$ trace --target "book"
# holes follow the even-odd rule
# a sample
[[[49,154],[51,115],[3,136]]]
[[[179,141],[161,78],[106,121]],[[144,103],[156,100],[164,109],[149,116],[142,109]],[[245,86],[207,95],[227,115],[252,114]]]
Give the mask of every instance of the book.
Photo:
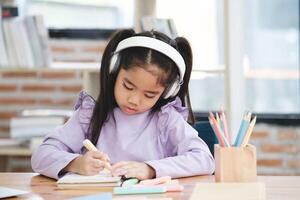
[[[68,173],[59,179],[58,178],[57,183],[58,187],[63,188],[81,188],[102,187],[109,187],[120,186],[121,184],[121,177],[115,177],[110,174],[107,170],[102,170],[99,174],[90,176],[82,175],[74,173]]]
[[[49,41],[49,37],[48,30],[44,22],[44,19],[42,15],[33,15],[34,19],[38,36],[39,36],[40,43],[42,51],[43,59],[43,66],[46,67],[50,67],[52,60],[51,50],[50,48]]]
[[[34,137],[42,137],[46,135],[49,132],[53,130],[57,127],[64,124],[65,122],[65,117],[61,116],[32,116],[30,117],[14,117],[10,119],[10,134],[11,138],[17,138],[22,139]]]
[[[104,182],[102,183],[70,183],[64,184],[66,183],[61,183],[57,184],[57,187],[61,189],[80,189],[89,190],[89,189],[93,190],[97,188],[104,187],[119,187],[121,184],[117,182]]]
[[[18,61],[16,49],[16,46],[14,42],[13,33],[12,20],[14,19],[7,19],[2,21],[3,32],[3,36],[5,41],[7,58],[8,58],[8,65],[11,66],[18,66]]]
[[[24,22],[25,26],[28,36],[29,43],[30,43],[34,61],[34,66],[37,67],[44,67],[43,55],[42,51],[43,51],[40,37],[39,37],[37,29],[35,22],[34,16],[27,16],[24,18]]]
[[[20,67],[30,68],[34,67],[34,58],[33,56],[27,31],[25,27],[24,19],[20,18],[16,18],[12,20],[12,27],[13,27],[12,31],[17,54],[18,58],[18,62]]]
[[[62,116],[66,118],[66,119],[72,116],[73,112],[74,112],[73,110],[61,109],[29,109],[27,110],[23,110],[21,114],[23,116],[37,116],[41,117],[46,116]]]

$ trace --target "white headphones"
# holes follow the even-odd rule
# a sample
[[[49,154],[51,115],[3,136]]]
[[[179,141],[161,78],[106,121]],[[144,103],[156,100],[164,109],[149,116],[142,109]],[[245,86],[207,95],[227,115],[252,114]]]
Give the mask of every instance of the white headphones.
[[[185,63],[183,58],[179,52],[174,48],[168,44],[160,40],[154,38],[142,36],[134,36],[120,41],[116,49],[111,58],[109,69],[110,74],[111,73],[117,70],[119,66],[120,59],[119,52],[127,48],[134,47],[144,47],[152,49],[157,51],[167,56],[174,61],[178,68],[179,72],[179,76],[177,77],[175,82],[168,88],[166,90],[163,96],[164,100],[170,97],[174,97],[179,91],[181,85],[182,85],[186,67],[185,68]]]

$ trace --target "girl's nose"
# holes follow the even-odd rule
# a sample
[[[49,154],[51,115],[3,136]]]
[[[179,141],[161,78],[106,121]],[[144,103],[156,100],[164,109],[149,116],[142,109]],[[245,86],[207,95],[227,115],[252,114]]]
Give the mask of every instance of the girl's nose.
[[[135,95],[131,95],[128,97],[128,101],[131,105],[138,106],[139,104],[139,98],[137,94],[133,94]]]

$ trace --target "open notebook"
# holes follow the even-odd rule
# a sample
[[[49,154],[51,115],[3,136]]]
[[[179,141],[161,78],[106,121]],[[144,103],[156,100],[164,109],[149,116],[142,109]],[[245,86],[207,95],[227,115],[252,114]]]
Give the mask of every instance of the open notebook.
[[[0,187],[0,198],[3,199],[1,198],[6,198],[10,197],[17,196],[29,193],[28,191],[21,190],[17,189],[4,187]]]
[[[120,186],[121,182],[121,177],[114,177],[108,172],[104,170],[99,173],[100,174],[89,176],[88,176],[72,173],[68,173],[62,177],[57,181],[58,187],[68,188],[81,187],[79,188],[86,187],[107,187]]]

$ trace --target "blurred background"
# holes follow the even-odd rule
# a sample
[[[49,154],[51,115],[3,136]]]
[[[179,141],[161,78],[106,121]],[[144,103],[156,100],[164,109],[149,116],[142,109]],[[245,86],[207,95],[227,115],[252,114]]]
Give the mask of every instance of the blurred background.
[[[258,118],[250,142],[257,147],[258,173],[266,175],[300,175],[300,90],[299,39],[300,9],[299,0],[201,0],[84,0],[0,0],[1,12],[0,25],[0,171],[30,171],[30,156],[45,134],[55,127],[64,123],[72,113],[73,106],[79,91],[86,90],[96,98],[98,89],[98,80],[101,56],[109,38],[113,32],[121,28],[133,28],[138,31],[155,29],[166,33],[171,37],[184,36],[191,42],[194,55],[194,63],[190,87],[190,92],[193,110],[198,121],[207,121],[208,111],[218,112],[222,107],[228,115],[232,134],[236,133],[244,112],[251,111]]]

